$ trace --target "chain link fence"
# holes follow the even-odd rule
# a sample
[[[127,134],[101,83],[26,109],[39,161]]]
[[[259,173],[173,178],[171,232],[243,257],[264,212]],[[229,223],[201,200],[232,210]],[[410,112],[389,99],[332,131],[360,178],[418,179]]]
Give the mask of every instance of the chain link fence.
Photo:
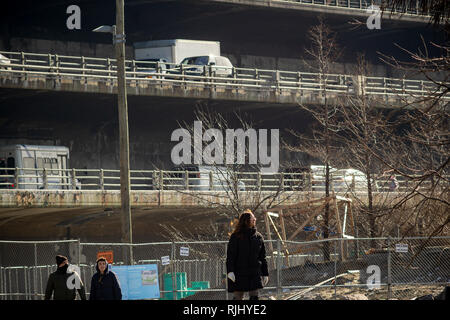
[[[265,242],[269,273],[269,282],[260,293],[262,299],[283,299],[287,300],[310,299],[314,300],[325,299],[342,300],[357,299],[380,300],[391,299],[408,300],[429,295],[430,299],[439,295],[450,282],[450,237],[430,238],[384,238],[332,239],[302,242],[274,240]],[[81,243],[77,240],[48,242],[0,241],[0,300],[40,300],[44,298],[48,276],[56,270],[55,257],[59,253],[69,258],[69,262],[79,266],[81,278],[89,298],[91,278],[95,272],[95,263],[99,252],[113,252],[113,265],[123,265],[127,255],[132,254],[134,264],[156,264],[159,278],[160,299],[169,300],[191,299],[198,300],[220,300],[231,299],[233,295],[227,292],[226,267],[227,241],[183,242],[166,242],[134,244]],[[163,257],[168,257],[169,262],[165,264]]]

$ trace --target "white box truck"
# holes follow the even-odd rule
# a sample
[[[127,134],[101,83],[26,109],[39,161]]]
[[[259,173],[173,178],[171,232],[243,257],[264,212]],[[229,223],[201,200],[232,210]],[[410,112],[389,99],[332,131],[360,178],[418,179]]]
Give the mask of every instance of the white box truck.
[[[220,56],[220,42],[216,41],[191,40],[183,39],[174,39],[172,40],[159,40],[140,42],[134,43],[135,59],[142,61],[153,61],[156,59],[162,59],[169,63],[178,64],[186,57],[201,56],[211,55]]]

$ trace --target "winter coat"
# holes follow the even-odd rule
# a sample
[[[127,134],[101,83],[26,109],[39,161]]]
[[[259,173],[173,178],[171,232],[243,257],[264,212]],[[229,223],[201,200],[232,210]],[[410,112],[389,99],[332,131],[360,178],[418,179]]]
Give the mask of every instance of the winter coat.
[[[253,228],[251,228],[244,231],[242,236],[233,233],[230,238],[227,249],[227,259],[226,263],[227,267],[227,273],[232,272],[235,274],[236,281],[234,282],[228,279],[228,292],[241,291],[251,291],[263,288],[261,276],[268,276],[268,268],[266,258],[265,248],[263,236]]]
[[[72,271],[68,271],[68,266],[67,264],[64,266],[59,268],[54,272],[50,274],[47,284],[45,294],[45,300],[50,300],[53,293],[53,300],[75,300],[76,296],[76,290],[78,291],[79,295],[82,300],[86,300],[85,289],[80,277],[77,273]],[[77,277],[80,284],[80,289],[69,289],[67,282],[68,278],[74,275]]]
[[[89,299],[92,300],[121,300],[122,296],[120,284],[116,274],[109,270],[109,265],[107,264],[103,275],[102,276],[97,264],[96,268],[97,272],[93,276],[91,282],[90,296]]]

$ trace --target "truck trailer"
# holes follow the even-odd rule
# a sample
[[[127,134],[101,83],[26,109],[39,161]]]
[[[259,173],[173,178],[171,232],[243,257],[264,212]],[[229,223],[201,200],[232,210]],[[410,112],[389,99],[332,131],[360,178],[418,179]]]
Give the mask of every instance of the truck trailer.
[[[16,145],[10,145],[0,146],[0,189],[74,189],[69,172],[69,148],[62,146],[53,146],[31,145],[18,144]],[[75,178],[75,189],[81,189],[81,183]],[[44,179],[44,169],[48,178]]]
[[[209,55],[220,56],[220,42],[216,41],[191,40],[183,39],[174,39],[172,40],[159,40],[140,42],[134,43],[135,60],[144,61],[153,61],[156,59],[160,59],[173,64],[180,64],[183,59],[187,57],[200,56],[207,56]]]

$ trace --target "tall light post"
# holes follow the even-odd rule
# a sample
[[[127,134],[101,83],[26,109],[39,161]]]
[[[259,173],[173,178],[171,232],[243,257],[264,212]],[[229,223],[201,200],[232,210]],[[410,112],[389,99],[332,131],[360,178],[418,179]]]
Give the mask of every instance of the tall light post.
[[[129,153],[128,109],[127,104],[125,69],[125,44],[124,21],[124,0],[116,0],[116,25],[112,26],[101,26],[93,30],[95,32],[107,32],[113,34],[113,41],[115,49],[117,64],[117,87],[119,119],[120,160],[120,175],[121,197],[121,237],[122,243],[128,243],[128,250],[124,250],[124,262],[128,265],[133,263],[132,240],[132,225],[130,199],[130,176]]]

